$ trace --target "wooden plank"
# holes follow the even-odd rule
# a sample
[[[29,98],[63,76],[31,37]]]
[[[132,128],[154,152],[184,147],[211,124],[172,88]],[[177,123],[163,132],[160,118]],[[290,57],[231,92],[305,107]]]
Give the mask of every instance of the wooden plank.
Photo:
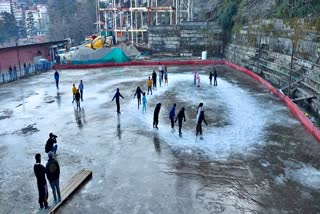
[[[307,97],[303,97],[294,99],[291,100],[294,102],[307,99],[314,99],[317,97],[315,96],[305,96]]]
[[[293,83],[292,81],[290,85],[293,85],[298,83],[304,80],[304,77],[303,77],[299,79],[294,81]],[[285,84],[285,85],[281,87],[281,90],[283,90],[289,87],[289,83]]]
[[[91,177],[92,177],[92,171],[84,169],[82,169],[71,178],[64,186],[61,192],[61,201],[53,207],[50,209],[49,214],[54,214],[63,203],[66,202],[71,195],[86,181]]]

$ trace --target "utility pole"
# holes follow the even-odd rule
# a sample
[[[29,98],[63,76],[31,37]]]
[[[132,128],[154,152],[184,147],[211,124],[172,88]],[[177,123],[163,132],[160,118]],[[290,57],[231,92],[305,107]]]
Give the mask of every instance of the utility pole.
[[[291,90],[292,74],[293,64],[294,50],[294,46],[295,48],[294,41],[292,45],[291,60],[290,70],[289,77],[289,81],[288,94],[289,99],[291,96]]]
[[[257,73],[259,74],[260,67],[260,63],[261,51],[261,33],[259,36],[259,47],[258,45],[259,49],[258,54],[258,58]]]
[[[20,75],[21,78],[21,70],[20,57],[19,52],[18,39],[16,39],[16,47],[17,55],[19,69]]]

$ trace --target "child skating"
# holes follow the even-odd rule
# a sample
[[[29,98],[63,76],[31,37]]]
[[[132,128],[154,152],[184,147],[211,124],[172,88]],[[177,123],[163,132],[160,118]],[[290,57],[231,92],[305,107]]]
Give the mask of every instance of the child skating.
[[[146,94],[147,93],[143,92],[142,101],[142,111],[145,112],[146,112],[146,107],[147,103]]]
[[[150,79],[150,75],[147,82],[148,93],[147,91],[148,96],[150,91],[152,96],[152,80]]]

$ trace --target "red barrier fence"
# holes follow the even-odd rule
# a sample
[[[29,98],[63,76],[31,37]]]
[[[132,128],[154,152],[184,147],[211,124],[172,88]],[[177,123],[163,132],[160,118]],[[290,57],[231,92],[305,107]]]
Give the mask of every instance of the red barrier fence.
[[[320,142],[320,131],[304,114],[298,107],[290,98],[283,94],[268,82],[258,75],[251,71],[245,68],[224,60],[184,60],[174,61],[164,60],[166,61],[137,61],[122,63],[109,63],[97,64],[75,65],[70,64],[62,65],[55,65],[52,69],[87,69],[92,68],[111,67],[134,66],[155,66],[159,65],[159,62],[163,65],[207,65],[226,65],[234,69],[244,73],[255,79],[268,88],[272,93],[280,98],[287,106],[290,110],[296,117],[313,136]]]

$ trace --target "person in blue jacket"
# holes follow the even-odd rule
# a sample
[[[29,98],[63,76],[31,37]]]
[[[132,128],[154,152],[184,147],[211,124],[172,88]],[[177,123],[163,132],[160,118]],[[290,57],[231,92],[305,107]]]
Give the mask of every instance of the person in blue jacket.
[[[174,129],[174,123],[175,115],[175,111],[176,103],[174,103],[170,110],[169,114],[169,118],[171,122],[171,125],[172,131],[176,131]]]
[[[54,78],[56,83],[56,88],[59,89],[59,74],[57,70],[56,70],[54,74]]]
[[[80,89],[81,101],[83,101],[83,93],[84,85],[82,80],[81,79],[78,87],[79,91]]]
[[[112,102],[115,98],[116,99],[117,111],[118,114],[122,113],[120,111],[120,97],[124,99],[124,98],[119,91],[119,88],[117,88],[117,90],[112,100]]]
[[[146,112],[146,107],[147,103],[146,94],[147,93],[143,92],[142,101],[142,111],[145,112]]]

